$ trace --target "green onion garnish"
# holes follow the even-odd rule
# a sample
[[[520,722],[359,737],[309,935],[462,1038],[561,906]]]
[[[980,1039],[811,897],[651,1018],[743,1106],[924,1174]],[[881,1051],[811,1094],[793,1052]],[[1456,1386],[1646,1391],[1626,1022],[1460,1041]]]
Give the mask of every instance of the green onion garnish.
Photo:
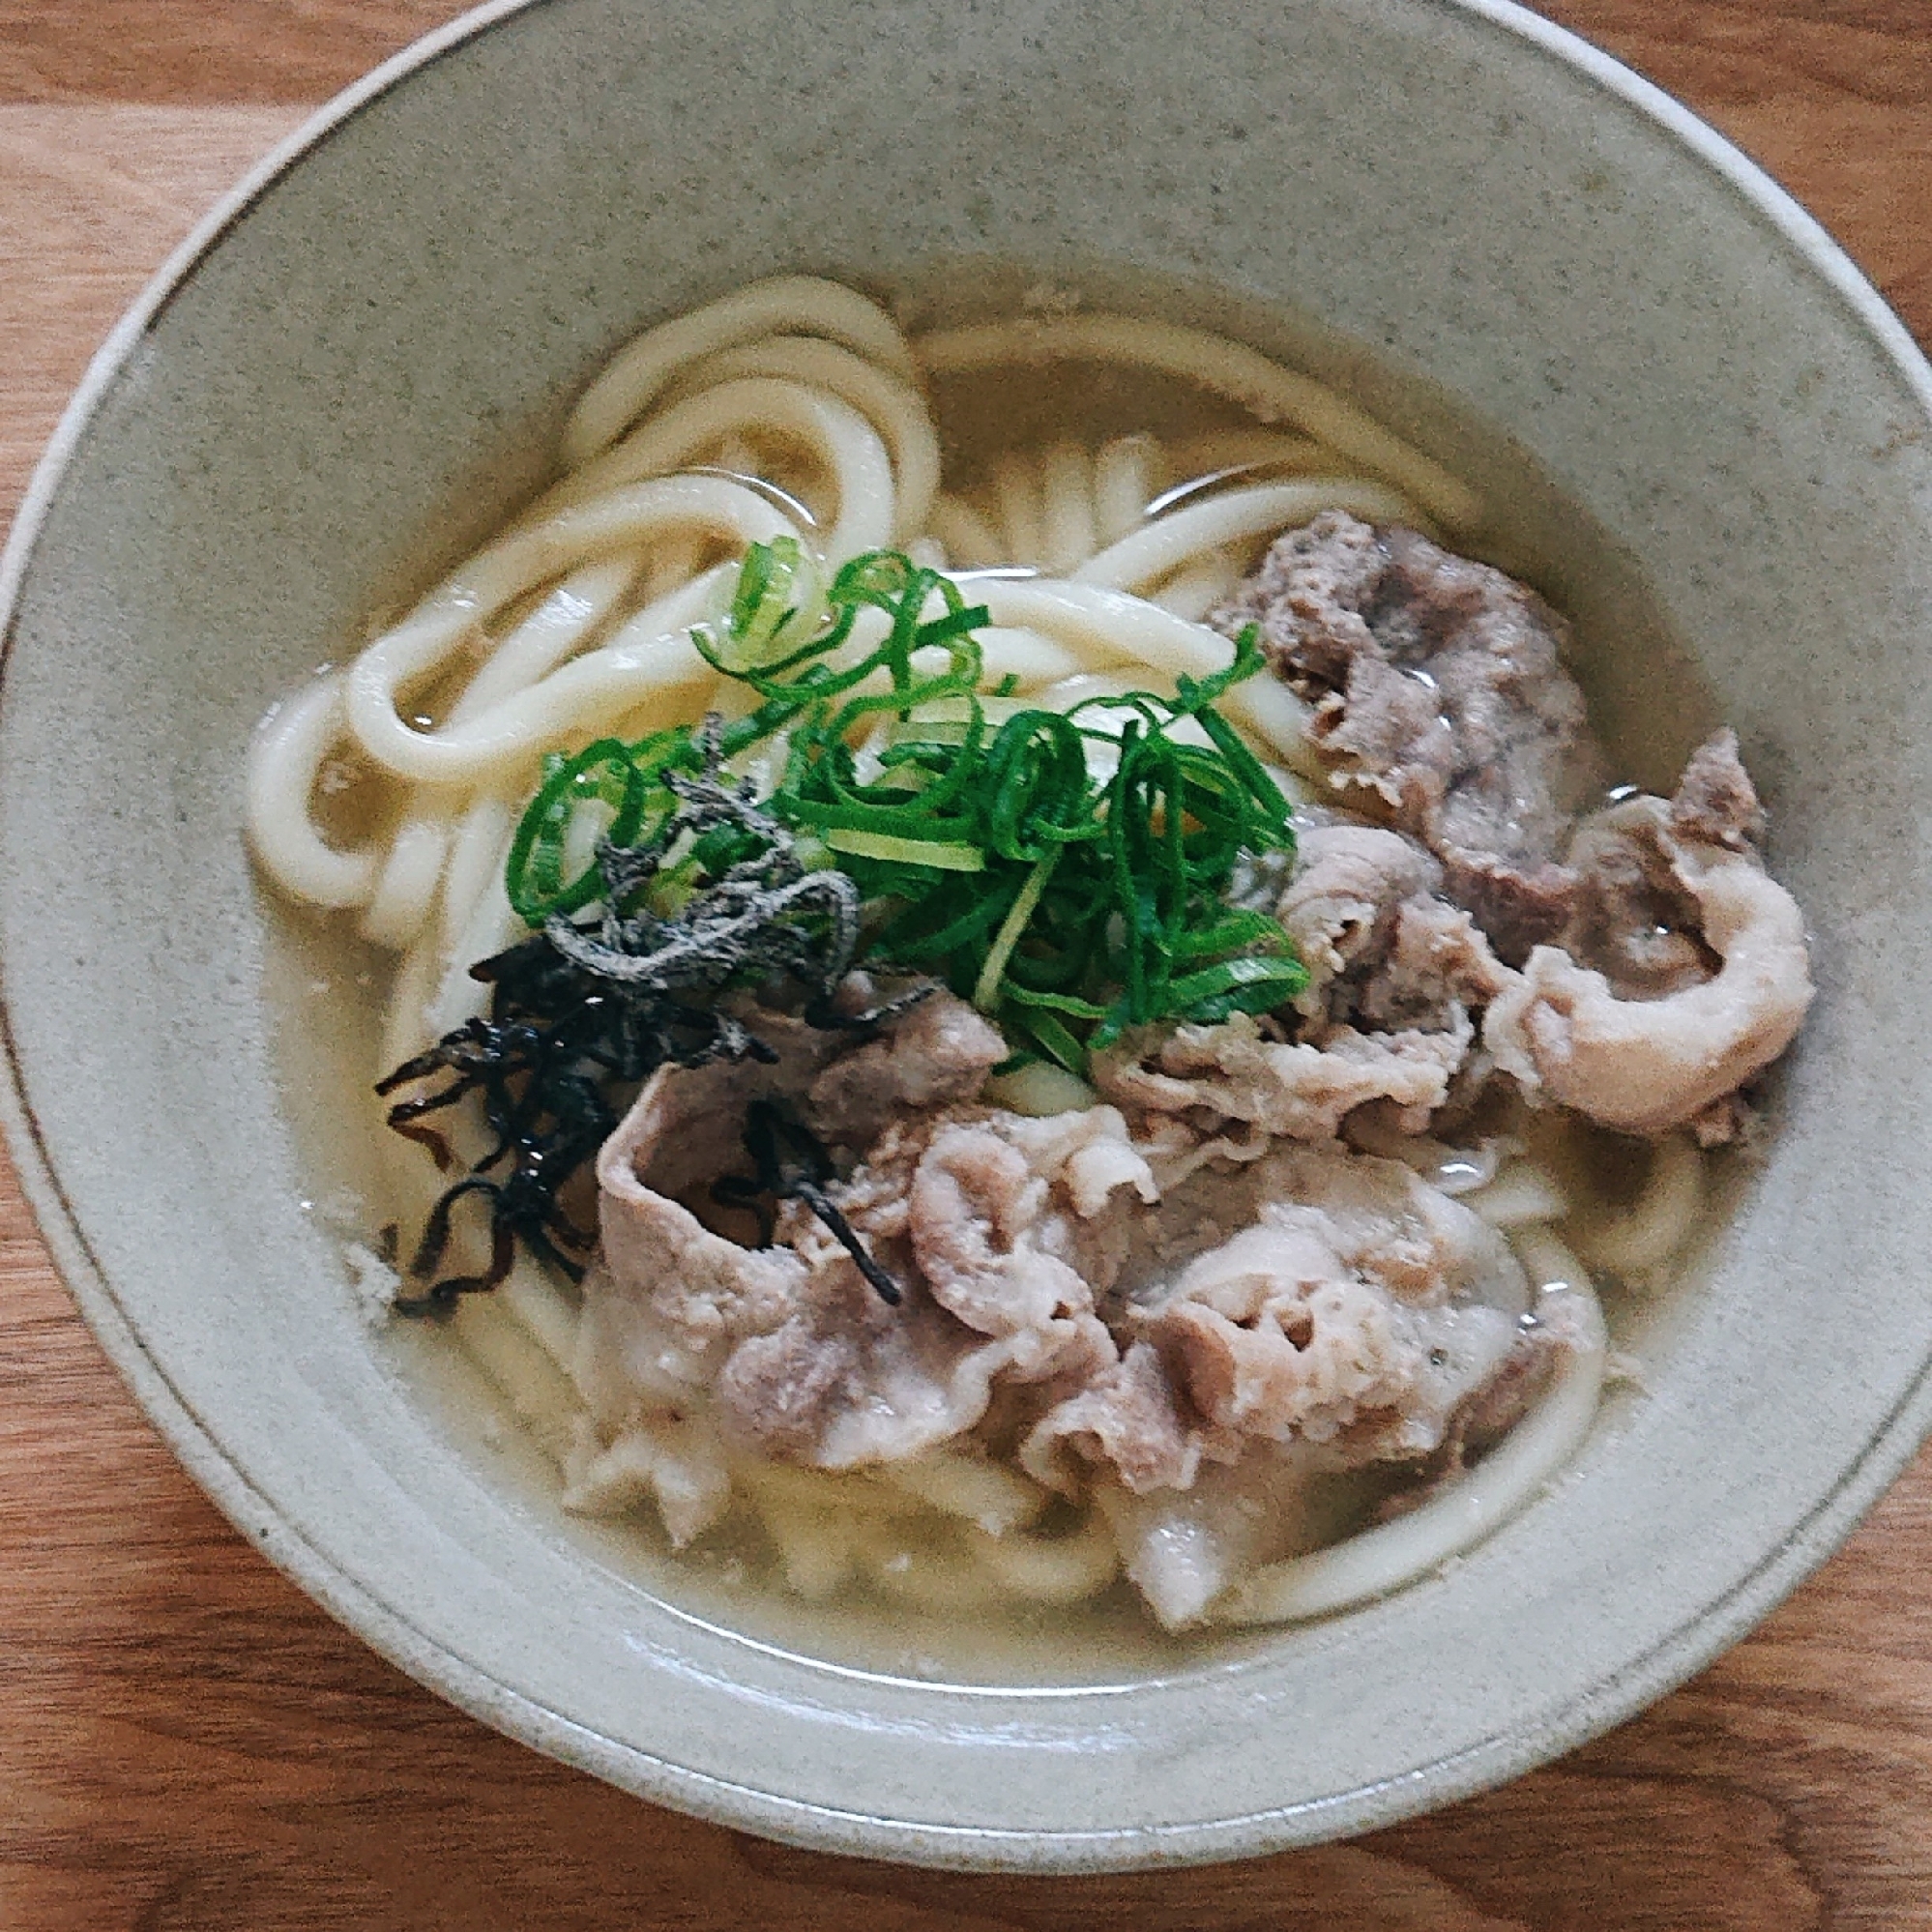
[[[1005,1024],[1015,1046],[1080,1072],[1088,1053],[1132,1027],[1166,1020],[1211,1021],[1276,1009],[1306,984],[1306,974],[1277,921],[1226,903],[1241,855],[1293,850],[1290,809],[1280,790],[1214,704],[1264,663],[1252,629],[1242,635],[1227,668],[1205,680],[1180,679],[1173,699],[1143,691],[1084,701],[1064,715],[982,691],[978,629],[988,618],[948,576],[886,550],[845,564],[823,596],[803,546],[783,539],[748,551],[731,609],[717,632],[692,632],[704,659],[758,695],[760,708],[707,741],[700,726],[657,732],[630,746],[603,738],[567,758],[553,758],[513,839],[506,879],[512,905],[530,925],[596,902],[602,890],[597,864],[577,864],[589,826],[611,848],[650,841],[677,808],[665,775],[700,771],[713,744],[728,759],[770,740],[782,751],[781,776],[762,809],[822,849],[857,885],[865,913],[860,958],[936,974]],[[885,619],[885,636],[866,651],[850,647],[866,611]],[[714,877],[729,854],[693,853],[692,866]],[[1208,744],[1180,742],[1174,728],[1192,718]],[[1097,775],[1088,752],[1104,746],[1113,767]]]

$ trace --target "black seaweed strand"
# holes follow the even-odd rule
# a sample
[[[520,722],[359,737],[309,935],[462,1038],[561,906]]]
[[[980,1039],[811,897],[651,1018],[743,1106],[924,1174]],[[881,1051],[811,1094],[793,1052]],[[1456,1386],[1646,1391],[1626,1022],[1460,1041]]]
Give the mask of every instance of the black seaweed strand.
[[[864,1277],[887,1305],[896,1307],[903,1302],[898,1281],[875,1259],[824,1188],[834,1173],[830,1155],[815,1134],[770,1100],[756,1100],[749,1107],[743,1141],[755,1168],[754,1178],[729,1176],[712,1185],[712,1198],[722,1206],[749,1209],[760,1216],[763,1239],[769,1245],[773,1225],[768,1200],[795,1199],[803,1203],[842,1245]]]
[[[757,806],[746,787],[721,783],[713,766],[700,774],[666,774],[672,807],[633,844],[599,851],[602,910],[578,922],[553,915],[541,932],[470,969],[492,989],[489,1016],[472,1018],[377,1083],[379,1097],[418,1089],[390,1107],[389,1126],[428,1148],[446,1173],[455,1164],[447,1136],[424,1120],[476,1094],[493,1140],[487,1153],[445,1190],[430,1211],[407,1273],[425,1288],[394,1301],[401,1315],[445,1315],[463,1294],[488,1292],[507,1278],[518,1246],[579,1280],[596,1240],[569,1220],[558,1195],[594,1158],[642,1083],[659,1068],[777,1058],[747,1021],[719,1002],[728,991],[789,981],[802,987],[807,1022],[832,1025],[833,993],[849,970],[859,940],[859,890],[842,871],[806,869],[789,831]],[[482,1273],[437,1279],[456,1205],[472,1195],[488,1203],[491,1257]],[[899,1002],[836,1024],[873,1024]],[[866,1258],[867,1279],[892,1281]]]

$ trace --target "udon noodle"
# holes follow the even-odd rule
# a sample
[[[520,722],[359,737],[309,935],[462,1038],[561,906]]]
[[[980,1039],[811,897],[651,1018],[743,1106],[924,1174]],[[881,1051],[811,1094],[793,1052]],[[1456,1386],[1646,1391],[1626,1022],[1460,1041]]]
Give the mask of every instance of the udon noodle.
[[[1488,512],[1468,485],[1336,393],[1236,341],[1170,323],[1109,315],[1024,316],[909,337],[878,303],[826,280],[790,276],[761,282],[641,336],[590,385],[568,421],[557,480],[395,624],[273,711],[253,746],[248,777],[248,833],[264,875],[287,901],[342,919],[394,961],[375,1079],[487,1011],[491,989],[469,970],[528,936],[505,886],[513,836],[549,754],[751,710],[756,698],[693,644],[692,628],[723,625],[747,551],[790,538],[830,573],[868,553],[893,550],[951,576],[987,615],[978,633],[985,688],[1059,710],[1211,677],[1230,663],[1229,636],[1203,620],[1234,599],[1271,542],[1329,512],[1457,544],[1478,541]],[[1159,1505],[1117,1489],[1062,1487],[969,1440],[846,1469],[719,1449],[700,1419],[660,1416],[649,1436],[594,1428],[584,1393],[584,1301],[560,1272],[524,1251],[493,1294],[464,1301],[457,1336],[565,1475],[565,1506],[603,1513],[653,1504],[679,1543],[723,1515],[760,1523],[778,1577],[807,1596],[857,1587],[951,1613],[997,1602],[1072,1605],[1106,1592],[1159,1531]],[[1388,1164],[1502,1233],[1528,1281],[1521,1315],[1566,1340],[1514,1424],[1461,1465],[1335,1481],[1329,1522],[1260,1547],[1200,1600],[1149,1591],[1168,1622],[1269,1623],[1327,1614],[1398,1587],[1475,1542],[1529,1501],[1574,1454],[1595,1417],[1607,1353],[1603,1318],[1586,1265],[1635,1289],[1669,1278],[1705,1213],[1708,1160],[1696,1123],[1650,1132],[1636,1193],[1618,1198],[1589,1178],[1589,1127],[1533,1108],[1439,1127],[1372,1104],[1348,1120],[1349,1158]],[[1134,432],[1015,449],[956,477],[945,473],[934,384],[993,371],[1023,384],[1072,362],[1185,384],[1241,418],[1179,437]],[[1334,820],[1336,759],[1319,696],[1290,677],[1257,676],[1228,688],[1219,705],[1311,825]],[[1050,1115],[1096,1098],[1071,1072],[1040,1064],[997,1076],[986,1095],[1022,1115]],[[392,1207],[405,1224],[422,1224],[448,1183],[420,1145],[390,1137]],[[488,1146],[481,1113],[462,1105],[447,1113],[464,1165]],[[1525,1020],[1522,1081],[1534,1084],[1537,1036]],[[1352,793],[1340,800],[1386,826],[1387,805]],[[451,1252],[481,1256],[482,1236],[458,1225]],[[396,1276],[365,1250],[364,1274],[394,1291]],[[742,769],[764,790],[773,773],[753,755]]]

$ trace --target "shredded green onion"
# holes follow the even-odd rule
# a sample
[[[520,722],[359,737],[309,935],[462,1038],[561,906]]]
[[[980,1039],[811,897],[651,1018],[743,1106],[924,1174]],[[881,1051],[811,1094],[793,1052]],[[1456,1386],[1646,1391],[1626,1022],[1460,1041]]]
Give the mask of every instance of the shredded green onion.
[[[893,551],[871,552],[845,565],[821,596],[814,564],[793,539],[750,547],[727,618],[692,638],[704,659],[762,700],[753,714],[728,726],[674,728],[629,745],[607,738],[551,760],[513,838],[506,878],[512,905],[531,925],[595,902],[601,890],[597,864],[573,865],[591,829],[614,848],[648,841],[676,806],[665,774],[700,770],[709,727],[726,759],[770,741],[782,768],[763,808],[854,879],[865,907],[861,957],[937,974],[1007,1026],[1016,1048],[1082,1073],[1089,1054],[1136,1025],[1273,1010],[1306,985],[1306,973],[1277,921],[1226,902],[1241,856],[1293,850],[1289,803],[1215,703],[1263,665],[1252,629],[1238,640],[1229,665],[1207,679],[1180,678],[1173,699],[1141,690],[1092,698],[1062,714],[981,689],[982,659],[974,631],[988,621],[950,578]],[[852,640],[865,612],[885,619],[884,637],[863,651]],[[688,863],[715,878],[731,854],[693,851]]]
[[[986,857],[982,849],[975,845],[913,839],[883,833],[834,827],[825,833],[823,843],[839,854],[957,872],[978,872],[985,870]]]
[[[1056,849],[1039,859],[1010,908],[989,950],[974,986],[973,999],[976,1005],[988,1011],[998,1010],[1007,965],[1037,906],[1062,854]]]

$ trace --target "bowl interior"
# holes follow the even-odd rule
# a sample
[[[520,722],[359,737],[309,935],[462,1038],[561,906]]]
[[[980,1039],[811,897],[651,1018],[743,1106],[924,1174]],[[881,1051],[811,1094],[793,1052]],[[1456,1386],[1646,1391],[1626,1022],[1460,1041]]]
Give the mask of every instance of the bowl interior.
[[[1734,1637],[1834,1543],[1926,1427],[1932,1308],[1917,1280],[1932,1173],[1913,1123],[1932,1099],[1910,970],[1932,919],[1917,812],[1931,744],[1918,661],[1932,575],[1926,373],[1897,324],[1794,209],[1648,90],[1511,11],[1394,0],[1214,12],[837,4],[804,35],[773,0],[643,17],[617,0],[553,0],[504,15],[341,115],[229,220],[122,342],[20,542],[0,712],[0,928],[18,1148],[50,1238],[92,1320],[190,1467],[305,1584],[405,1667],[513,1733],[638,1791],[742,1826],[839,1848],[954,1863],[1076,1868],[1232,1855],[1379,1824],[1525,1767],[1624,1714]],[[452,1429],[410,1338],[374,1338],[356,1316],[287,1085],[304,1050],[277,1039],[298,992],[236,834],[243,747],[260,712],[529,489],[566,401],[604,352],[640,325],[761,274],[802,267],[945,305],[986,300],[1002,276],[1205,316],[1342,382],[1421,443],[1523,492],[1497,532],[1587,616],[1601,703],[1673,756],[1714,710],[1737,726],[1775,814],[1773,863],[1813,922],[1821,997],[1783,1084],[1778,1128],[1695,1279],[1631,1328],[1642,1368],[1555,1492],[1443,1576],[1361,1613],[1233,1646],[939,1670],[828,1630],[802,1643],[742,1620],[555,1517],[536,1473]]]

